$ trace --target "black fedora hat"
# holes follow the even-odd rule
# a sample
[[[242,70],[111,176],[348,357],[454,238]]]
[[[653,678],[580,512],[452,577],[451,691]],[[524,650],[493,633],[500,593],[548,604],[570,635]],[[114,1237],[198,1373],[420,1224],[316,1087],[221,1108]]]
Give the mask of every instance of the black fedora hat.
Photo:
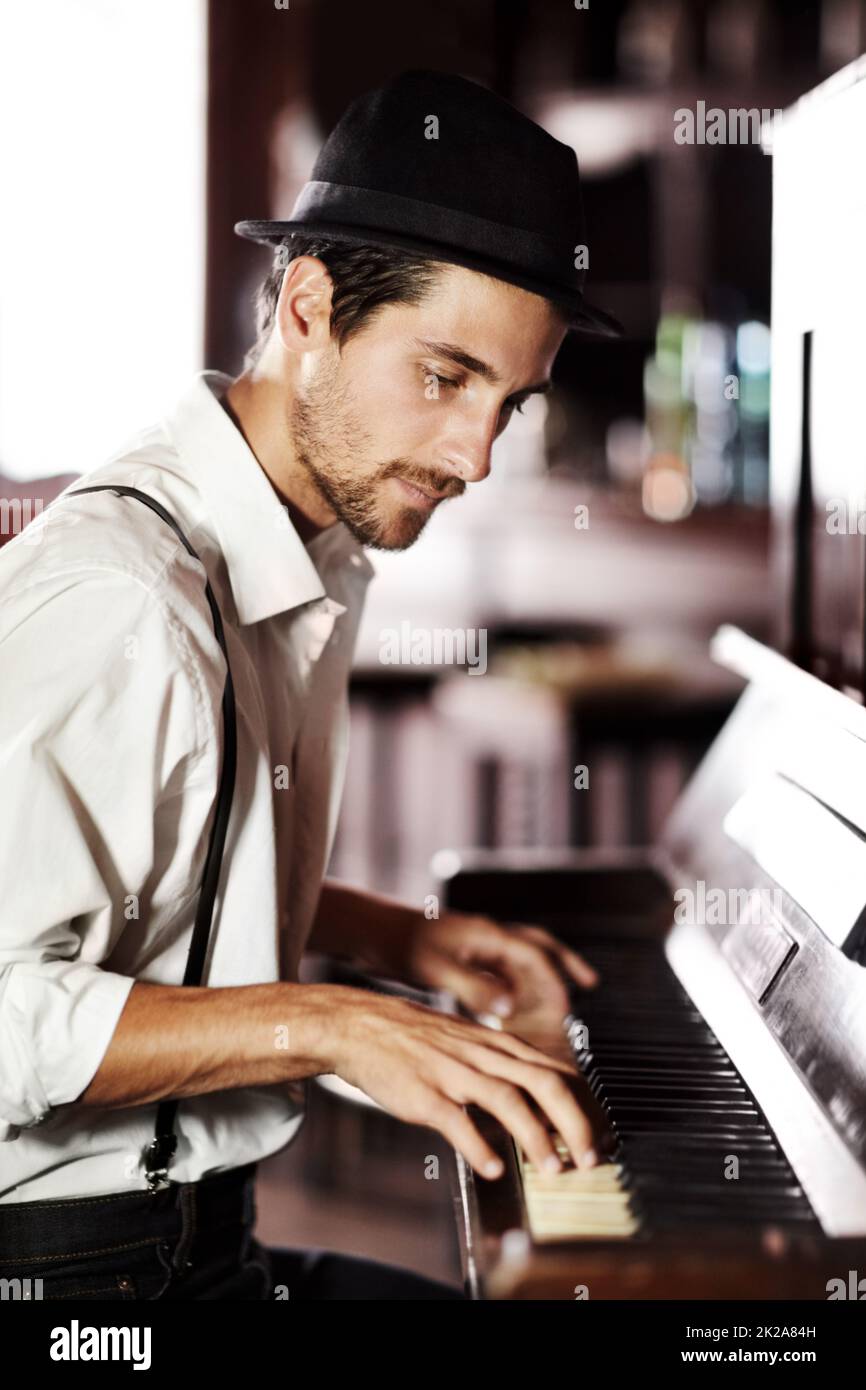
[[[613,338],[624,331],[616,319],[584,301],[585,224],[576,153],[485,87],[455,74],[413,69],[352,101],[324,144],[287,220],[245,220],[234,225],[239,236],[271,245],[294,233],[312,234],[343,241],[400,248],[492,275],[554,301],[566,315],[572,330]]]

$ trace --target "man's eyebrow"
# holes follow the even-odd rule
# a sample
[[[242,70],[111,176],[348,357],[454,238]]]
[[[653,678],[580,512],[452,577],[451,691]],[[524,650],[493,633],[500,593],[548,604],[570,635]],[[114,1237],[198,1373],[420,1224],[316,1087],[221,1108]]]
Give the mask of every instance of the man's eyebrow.
[[[424,352],[450,362],[454,365],[479,376],[490,384],[498,384],[502,379],[493,367],[453,344],[420,339],[416,339],[415,344]],[[513,394],[517,396],[528,396],[534,394],[550,392],[553,383],[548,379],[523,388]]]

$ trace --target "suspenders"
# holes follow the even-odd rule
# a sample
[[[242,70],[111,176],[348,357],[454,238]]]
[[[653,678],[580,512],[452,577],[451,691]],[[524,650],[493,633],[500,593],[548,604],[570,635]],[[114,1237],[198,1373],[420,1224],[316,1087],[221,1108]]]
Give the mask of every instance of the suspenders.
[[[206,596],[210,607],[215,635],[226,662],[226,677],[222,703],[224,735],[224,751],[219,783],[216,810],[210,836],[192,938],[183,980],[183,986],[196,986],[200,984],[208,942],[235,782],[237,745],[234,689],[220,612],[209,581],[206,576]],[[157,1192],[169,1185],[168,1170],[177,1146],[174,1123],[179,1101],[163,1099],[158,1103],[154,1137],[144,1150],[146,1180],[150,1191]],[[170,513],[159,503],[145,493],[131,486],[106,484],[74,489],[70,495],[111,489],[115,494],[135,497],[154,511],[171,527],[189,554],[195,559],[199,557]]]

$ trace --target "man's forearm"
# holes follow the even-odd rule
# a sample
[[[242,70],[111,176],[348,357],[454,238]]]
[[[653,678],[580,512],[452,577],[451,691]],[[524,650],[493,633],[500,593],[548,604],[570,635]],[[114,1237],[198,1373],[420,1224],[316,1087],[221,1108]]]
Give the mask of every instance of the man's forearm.
[[[147,1104],[165,1098],[184,1098],[232,1088],[273,1084],[331,1071],[336,987],[282,982],[225,988],[195,988],[135,982],[98,1070],[78,1102],[109,1108]]]
[[[333,880],[324,880],[316,915],[307,948],[324,954],[349,958],[371,969],[400,974],[402,964],[408,953],[409,938],[421,915],[419,910],[395,900]]]

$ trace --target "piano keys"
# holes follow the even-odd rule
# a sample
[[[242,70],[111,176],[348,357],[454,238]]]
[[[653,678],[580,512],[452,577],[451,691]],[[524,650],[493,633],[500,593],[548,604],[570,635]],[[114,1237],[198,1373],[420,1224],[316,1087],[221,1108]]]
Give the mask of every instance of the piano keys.
[[[521,1175],[531,1237],[537,1241],[590,1235],[607,1239],[627,1238],[634,1235],[639,1227],[621,1165],[605,1164],[590,1170],[578,1170],[572,1166],[561,1175],[551,1175],[539,1171],[520,1153]],[[566,1145],[558,1139],[556,1148],[563,1162],[569,1164]]]
[[[617,1142],[615,1163],[602,1169],[551,1177],[531,1174],[528,1186],[523,1168],[530,1228],[536,1239],[579,1234],[562,1194],[580,1188],[579,1180],[602,1173],[598,1186],[587,1184],[586,1216],[592,1211],[594,1194],[612,1192],[613,1173],[621,1174],[615,1190],[628,1195],[628,1235],[686,1226],[693,1221],[783,1226],[789,1222],[817,1224],[808,1200],[773,1136],[754,1096],[658,951],[642,941],[614,949],[609,941],[589,936],[581,947],[603,975],[603,987],[575,1005],[591,1043],[576,1052],[576,1060],[608,1117]],[[555,1204],[559,1209],[562,1227],[549,1218]],[[603,1203],[599,1203],[599,1221],[603,1223]]]
[[[681,797],[657,846],[611,859],[594,853],[479,852],[450,858],[440,891],[448,908],[487,912],[500,920],[539,921],[580,950],[602,975],[597,990],[574,990],[565,1021],[526,1016],[508,1024],[529,1042],[574,1060],[578,1085],[602,1113],[611,1143],[609,1161],[590,1171],[540,1174],[493,1119],[474,1109],[473,1117],[505,1163],[505,1176],[493,1184],[477,1178],[458,1154],[458,1206],[467,1286],[477,1298],[573,1298],[580,1287],[592,1298],[827,1298],[830,1281],[866,1265],[866,875],[852,885],[851,865],[866,847],[866,710],[732,628],[721,631],[714,653],[750,681],[734,712]],[[782,804],[785,824],[769,823]]]

